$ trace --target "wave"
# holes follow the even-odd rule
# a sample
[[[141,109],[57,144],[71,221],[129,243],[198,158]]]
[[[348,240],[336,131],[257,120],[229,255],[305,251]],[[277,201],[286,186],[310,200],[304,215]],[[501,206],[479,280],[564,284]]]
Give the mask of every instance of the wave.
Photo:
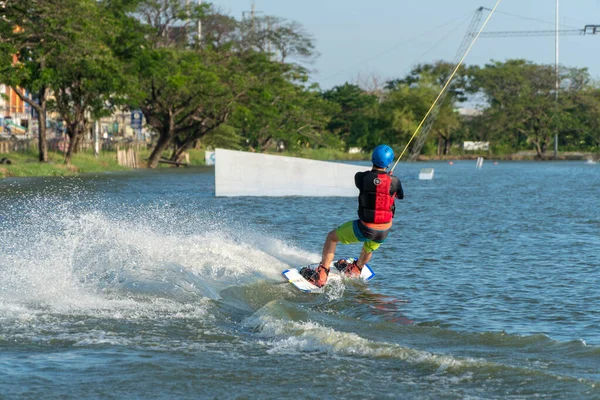
[[[214,210],[194,213],[173,208],[167,204],[134,207],[118,206],[89,207],[89,198],[85,203],[44,200],[13,207],[8,217],[0,221],[4,233],[0,238],[0,347],[52,341],[55,345],[90,347],[106,345],[150,348],[165,351],[227,351],[227,345],[237,352],[240,346],[260,346],[266,353],[275,355],[320,354],[357,359],[391,360],[421,370],[453,376],[476,375],[500,376],[504,374],[581,383],[594,389],[599,384],[592,378],[574,378],[553,366],[570,357],[587,362],[598,356],[599,349],[578,341],[560,344],[544,335],[519,336],[495,333],[456,332],[446,328],[442,322],[415,324],[402,314],[402,300],[384,298],[374,293],[376,285],[363,286],[335,278],[322,296],[301,294],[288,285],[276,285],[282,281],[281,271],[291,266],[312,263],[318,255],[286,243],[255,226],[248,226]],[[510,355],[519,351],[526,355],[517,360],[509,360]],[[533,353],[539,365],[532,365],[525,357]],[[505,354],[504,358],[494,359],[495,352]]]
[[[9,218],[0,220],[0,228],[4,233],[0,238],[0,272],[3,277],[0,283],[0,307],[28,304],[60,311],[111,309],[126,309],[158,299],[167,299],[180,303],[193,302],[203,298],[220,299],[219,292],[228,286],[239,286],[262,280],[281,280],[281,271],[295,263],[302,264],[314,261],[316,255],[288,245],[259,231],[225,220],[221,216],[207,213],[198,215],[183,215],[184,211],[158,205],[105,211],[91,211],[85,207],[79,210],[76,202],[68,204],[45,198],[9,210]]]
[[[412,370],[420,370],[428,374],[433,373],[437,375],[488,379],[492,377],[496,380],[508,377],[521,377],[524,381],[529,383],[537,381],[582,385],[595,392],[600,387],[600,383],[594,373],[588,378],[572,376],[573,370],[568,370],[562,373],[556,368],[551,368],[542,361],[543,357],[535,357],[535,363],[500,358],[486,357],[461,356],[450,353],[446,354],[374,339],[368,339],[352,331],[343,331],[336,327],[328,326],[310,319],[308,313],[295,320],[281,318],[287,305],[280,301],[274,301],[258,313],[245,321],[246,327],[252,330],[259,339],[259,344],[264,347],[269,354],[286,355],[296,355],[316,353],[324,353],[331,357],[345,357],[386,360],[404,363]],[[547,353],[551,353],[559,347],[580,348],[585,345],[580,342],[566,344],[557,342]],[[468,333],[461,346],[452,347],[455,353],[461,347],[472,345]],[[524,342],[541,340],[538,334],[534,337],[520,338]],[[597,349],[592,349],[586,356],[590,359],[597,357]],[[411,326],[402,330],[400,334],[419,328]],[[402,340],[403,336],[398,336],[396,340]],[[489,332],[481,336],[490,336]]]

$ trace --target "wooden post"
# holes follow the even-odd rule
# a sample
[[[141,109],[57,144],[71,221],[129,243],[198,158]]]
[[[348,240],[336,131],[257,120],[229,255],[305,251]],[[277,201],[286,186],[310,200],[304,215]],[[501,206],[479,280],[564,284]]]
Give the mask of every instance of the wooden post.
[[[137,154],[133,148],[129,148],[126,150],[121,150],[117,146],[117,161],[119,165],[124,166],[135,169],[139,168],[137,157]]]

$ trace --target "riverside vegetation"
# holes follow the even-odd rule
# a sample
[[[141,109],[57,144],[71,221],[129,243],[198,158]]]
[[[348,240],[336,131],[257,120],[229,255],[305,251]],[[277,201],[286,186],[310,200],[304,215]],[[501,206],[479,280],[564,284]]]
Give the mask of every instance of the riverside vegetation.
[[[69,164],[64,163],[65,154],[61,152],[49,151],[48,156],[48,162],[40,163],[35,152],[31,151],[17,152],[2,157],[10,160],[10,164],[0,164],[0,178],[12,177],[53,176],[69,176],[84,173],[96,173],[112,171],[124,171],[130,169],[117,163],[116,151],[101,151],[98,156],[94,155],[93,151],[87,150],[74,153]],[[272,153],[286,156],[308,158],[318,160],[353,160],[358,161],[367,160],[368,155],[363,153],[351,155],[339,150],[322,148],[318,149],[303,148],[293,151]],[[205,150],[191,149],[187,152],[189,156],[189,166],[205,166]],[[142,150],[138,155],[144,167],[150,154],[150,150]],[[161,164],[160,167],[168,168],[172,165]]]
[[[349,148],[358,147],[367,152],[382,141],[399,150],[405,146],[449,75],[453,65],[440,61],[417,65],[406,75],[369,89],[348,82],[325,91],[312,83],[307,65],[317,57],[314,38],[297,23],[268,15],[238,20],[211,5],[177,0],[50,0],[46,1],[12,0],[3,6],[0,30],[0,81],[12,87],[35,111],[40,124],[39,145],[35,158],[43,164],[64,162],[67,166],[19,166],[32,156],[13,156],[15,165],[2,167],[0,174],[57,173],[113,168],[114,161],[107,154],[97,160],[75,151],[86,137],[93,121],[121,110],[141,110],[154,138],[146,158],[148,168],[156,168],[162,156],[178,163],[186,152],[208,146],[265,152],[273,151],[282,143],[290,153],[315,158],[343,158]],[[421,152],[423,157],[455,157],[458,144],[466,140],[491,142],[490,156],[503,157],[530,150],[536,159],[548,159],[556,132],[560,151],[600,152],[600,89],[585,68],[559,67],[561,95],[555,106],[554,67],[521,60],[511,60],[461,68],[439,110],[438,117]],[[65,155],[53,155],[48,149],[46,137],[47,116],[51,114],[63,121],[70,144]],[[464,119],[457,111],[459,104],[483,98],[480,112]],[[202,21],[202,38],[197,37],[197,22]]]

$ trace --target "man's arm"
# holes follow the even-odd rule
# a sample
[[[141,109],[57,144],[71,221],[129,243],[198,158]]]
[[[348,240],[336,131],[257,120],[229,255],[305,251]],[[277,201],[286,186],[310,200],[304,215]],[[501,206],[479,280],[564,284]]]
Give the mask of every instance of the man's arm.
[[[362,190],[362,183],[364,172],[357,172],[355,175],[354,180],[355,178],[355,186],[360,190]]]
[[[396,198],[402,200],[404,197],[403,189],[400,181],[397,177],[393,176],[392,179],[392,184],[390,188],[391,193],[389,194],[395,193]]]

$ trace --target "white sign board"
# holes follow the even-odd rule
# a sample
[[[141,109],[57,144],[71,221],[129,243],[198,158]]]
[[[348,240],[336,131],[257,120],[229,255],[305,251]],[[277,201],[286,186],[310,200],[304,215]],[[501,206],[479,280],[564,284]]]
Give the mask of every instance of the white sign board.
[[[489,142],[484,142],[464,141],[463,146],[464,150],[472,151],[479,150],[488,151],[489,149]]]
[[[319,161],[290,157],[278,156],[220,149],[216,149],[216,157],[219,161],[215,167],[215,196],[303,196],[324,197],[329,196],[352,197],[359,195],[354,182],[354,176],[357,172],[369,170],[370,166],[362,166],[340,163]]]
[[[216,156],[214,151],[205,151],[205,163],[208,167],[209,166],[215,165]]]

